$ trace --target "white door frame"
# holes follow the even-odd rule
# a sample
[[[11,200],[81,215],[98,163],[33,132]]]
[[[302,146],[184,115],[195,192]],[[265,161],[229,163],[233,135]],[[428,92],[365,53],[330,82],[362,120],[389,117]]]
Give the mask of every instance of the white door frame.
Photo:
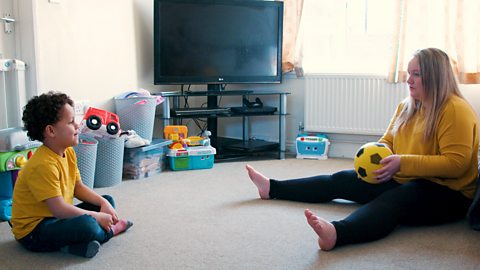
[[[21,1],[13,0],[1,0],[0,5],[0,38],[0,58],[4,59],[2,62],[2,73],[0,73],[0,97],[3,99],[0,105],[0,129],[13,126],[21,126],[21,116],[23,107],[28,99],[37,94],[36,58],[35,26],[35,21],[36,15],[34,11],[36,8],[36,0],[29,0]],[[12,60],[4,60],[7,59],[18,59],[22,61]],[[15,63],[21,64],[19,69]],[[22,62],[27,64],[27,70]]]
[[[37,20],[37,16],[36,12],[37,8],[37,0],[21,0],[23,1],[13,0],[15,4],[14,7],[14,13],[19,23],[16,26],[16,42],[17,58],[22,60],[27,64],[26,79],[27,98],[31,98],[39,93],[37,88],[38,84],[37,71],[37,49],[38,47],[36,38]]]

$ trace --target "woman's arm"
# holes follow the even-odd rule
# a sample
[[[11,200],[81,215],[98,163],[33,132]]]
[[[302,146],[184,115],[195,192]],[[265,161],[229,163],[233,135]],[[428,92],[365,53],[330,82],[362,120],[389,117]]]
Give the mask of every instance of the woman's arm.
[[[393,141],[394,137],[392,133],[392,130],[396,121],[397,118],[403,107],[403,103],[402,103],[398,105],[394,114],[391,120],[390,121],[389,125],[383,136],[380,138],[378,142],[385,144],[393,153]]]
[[[478,144],[478,128],[476,120],[476,116],[468,104],[458,102],[447,104],[446,107],[439,117],[436,131],[432,140],[438,152],[427,155],[415,155],[409,154],[401,155],[401,165],[400,170],[403,175],[426,177],[456,178],[462,175],[471,167],[472,161],[472,157],[477,154],[476,144]]]

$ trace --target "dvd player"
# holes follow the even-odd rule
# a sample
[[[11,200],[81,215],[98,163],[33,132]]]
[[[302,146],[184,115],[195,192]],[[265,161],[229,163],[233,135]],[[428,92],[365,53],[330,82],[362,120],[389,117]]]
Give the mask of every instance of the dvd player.
[[[214,90],[200,91],[192,90],[188,90],[184,93],[190,96],[200,96],[219,95],[248,95],[253,93],[253,90]]]
[[[172,116],[190,116],[211,115],[226,115],[230,114],[230,108],[223,108],[219,107],[213,108],[201,107],[197,107],[195,108],[171,108],[170,112]]]
[[[230,108],[233,113],[240,114],[272,114],[276,112],[278,108],[269,106],[253,107],[248,107],[244,106],[246,107],[234,107]]]

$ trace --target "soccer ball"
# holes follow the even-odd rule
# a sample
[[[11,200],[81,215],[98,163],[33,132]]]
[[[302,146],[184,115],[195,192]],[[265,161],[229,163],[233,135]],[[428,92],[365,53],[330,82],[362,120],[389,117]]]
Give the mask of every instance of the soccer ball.
[[[375,142],[371,142],[367,143],[360,147],[355,156],[354,161],[354,168],[357,173],[358,177],[367,182],[374,184],[378,183],[375,177],[376,175],[372,172],[383,167],[380,163],[381,160],[386,157],[393,154],[389,148],[384,144]]]

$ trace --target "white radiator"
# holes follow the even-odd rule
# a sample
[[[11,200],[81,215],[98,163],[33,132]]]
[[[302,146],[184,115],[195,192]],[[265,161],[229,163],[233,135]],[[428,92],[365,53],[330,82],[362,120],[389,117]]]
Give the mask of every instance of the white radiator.
[[[26,87],[25,82],[25,62],[15,59],[0,59],[0,129],[11,127],[18,127],[23,126],[21,118],[22,118],[22,111],[27,101]]]
[[[387,127],[398,103],[408,96],[408,88],[406,83],[396,84],[388,84],[385,77],[365,75],[326,75],[306,75],[305,112],[305,131],[310,132],[339,133],[348,134],[377,135],[382,135]]]

